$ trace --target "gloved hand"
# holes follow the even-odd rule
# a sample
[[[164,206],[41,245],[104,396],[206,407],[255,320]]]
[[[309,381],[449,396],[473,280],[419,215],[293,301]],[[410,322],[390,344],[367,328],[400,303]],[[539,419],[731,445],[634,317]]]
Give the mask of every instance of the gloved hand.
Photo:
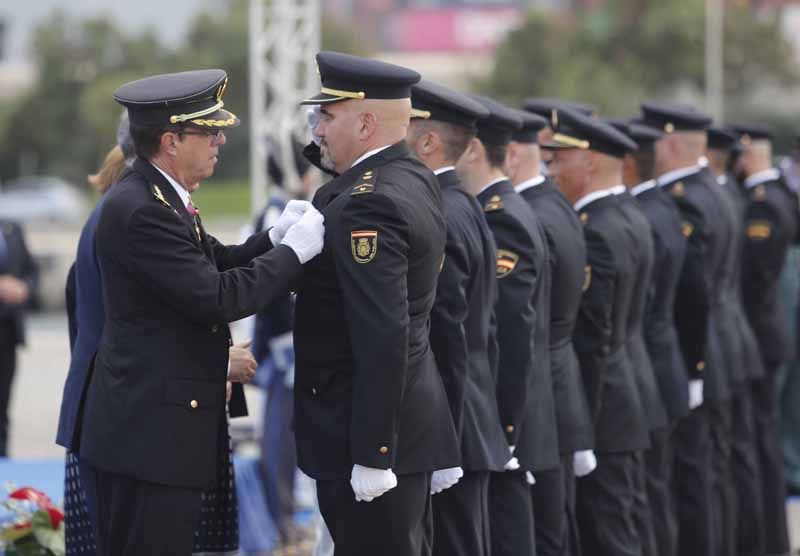
[[[316,105],[313,109],[308,109],[306,113],[306,121],[312,141],[319,147],[321,140],[315,133],[315,129],[319,123],[320,115],[320,106]]]
[[[291,248],[295,253],[302,264],[304,264],[321,252],[324,244],[324,218],[322,214],[313,208],[304,213],[299,221],[292,225],[286,233],[281,243]]]
[[[704,397],[703,392],[703,379],[695,379],[689,381],[689,408],[692,410],[697,408],[703,404]]]
[[[431,481],[431,494],[434,495],[453,486],[458,483],[461,477],[463,477],[463,471],[461,466],[434,471]]]
[[[366,467],[356,464],[352,468],[350,483],[357,501],[361,501],[370,502],[374,499],[384,494],[398,485],[396,476],[391,469],[378,469]]]
[[[508,461],[504,466],[504,470],[509,471],[515,471],[519,469],[520,465],[517,458],[513,456],[515,450],[515,446],[509,446],[509,450],[512,457]]]
[[[536,484],[536,481],[534,476],[530,471],[526,471],[526,480],[528,484],[528,485],[532,486]]]
[[[297,200],[290,200],[287,204],[274,226],[270,228],[268,233],[273,246],[279,245],[282,241],[286,233],[291,226],[300,220],[303,215],[310,210],[314,210],[313,206],[309,201]]]
[[[583,477],[589,474],[597,468],[597,461],[593,450],[583,450],[574,453],[573,459],[574,469],[574,473],[576,477]]]

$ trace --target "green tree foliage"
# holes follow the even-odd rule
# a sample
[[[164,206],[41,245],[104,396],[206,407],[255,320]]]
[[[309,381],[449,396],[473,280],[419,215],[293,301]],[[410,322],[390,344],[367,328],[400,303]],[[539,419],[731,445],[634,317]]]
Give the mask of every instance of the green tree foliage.
[[[701,95],[704,82],[704,3],[693,0],[611,0],[605,9],[585,10],[568,19],[534,11],[520,28],[510,34],[497,50],[494,70],[486,81],[480,84],[483,91],[515,103],[529,96],[552,96],[592,103],[606,114],[629,114],[635,112],[643,98],[675,99],[678,91],[689,90]],[[749,8],[728,6],[725,13],[724,56],[725,88],[728,106],[738,110],[758,88],[768,84],[790,86],[797,83],[798,75],[790,45],[782,35],[777,17],[757,18]]]
[[[94,171],[114,142],[121,109],[110,95],[118,86],[128,81],[152,74],[203,68],[221,68],[227,71],[230,81],[225,98],[226,106],[241,118],[242,126],[229,134],[218,174],[220,178],[245,178],[248,173],[248,0],[227,0],[222,7],[216,5],[213,13],[201,12],[192,19],[184,43],[170,50],[152,32],[128,33],[106,18],[79,20],[60,11],[54,12],[40,24],[31,40],[38,76],[35,86],[20,98],[0,105],[0,179],[12,178],[24,171],[58,175],[82,184],[87,174]],[[325,16],[322,26],[322,47],[367,55],[365,48],[343,22]]]

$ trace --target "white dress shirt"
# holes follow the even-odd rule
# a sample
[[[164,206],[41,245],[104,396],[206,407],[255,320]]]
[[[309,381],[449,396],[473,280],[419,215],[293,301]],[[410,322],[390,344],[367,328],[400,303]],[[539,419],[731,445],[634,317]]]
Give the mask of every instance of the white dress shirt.
[[[613,194],[609,189],[604,189],[591,192],[578,200],[574,205],[574,210],[578,212],[591,203],[595,201]]]
[[[369,151],[365,153],[354,162],[351,166],[351,168],[368,158],[388,148],[393,145],[387,145]]]
[[[749,189],[768,181],[773,181],[779,179],[781,175],[779,170],[776,168],[770,168],[753,174],[746,179],[744,183],[745,188]]]
[[[689,176],[698,172],[703,168],[699,165],[694,165],[692,166],[686,167],[670,171],[663,174],[657,178],[657,183],[661,186],[670,184],[678,180]]]
[[[633,196],[637,196],[655,187],[656,185],[656,179],[652,179],[641,183],[636,186],[632,187],[630,191]]]
[[[184,207],[188,206],[191,199],[189,192],[183,187],[173,178],[168,174],[156,165],[154,163],[153,165],[167,180],[174,189],[179,196],[181,200],[184,204]]]
[[[513,187],[518,194],[530,188],[543,184],[545,180],[545,176],[540,175],[525,181]]]
[[[455,170],[455,166],[447,166],[436,169],[432,172],[437,176],[448,171]]]

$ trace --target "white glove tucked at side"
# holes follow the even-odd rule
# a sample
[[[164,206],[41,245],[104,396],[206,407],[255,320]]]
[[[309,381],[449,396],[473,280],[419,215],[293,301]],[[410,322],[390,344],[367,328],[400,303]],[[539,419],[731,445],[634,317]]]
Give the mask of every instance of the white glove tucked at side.
[[[321,252],[324,244],[324,216],[318,211],[312,207],[304,213],[300,219],[290,227],[280,243],[288,246],[293,250],[302,264],[304,264]]]
[[[702,406],[704,399],[704,384],[702,379],[694,379],[689,381],[689,408],[692,410]]]
[[[574,473],[576,477],[583,477],[589,474],[595,470],[597,466],[597,461],[593,450],[583,450],[574,453],[573,459],[574,469]]]
[[[463,475],[463,471],[461,466],[434,471],[431,481],[431,494],[434,495],[439,493],[457,484]]]
[[[391,469],[379,469],[371,468],[355,464],[352,469],[350,482],[357,501],[361,501],[370,502],[376,498],[384,494],[397,486],[397,478]]]

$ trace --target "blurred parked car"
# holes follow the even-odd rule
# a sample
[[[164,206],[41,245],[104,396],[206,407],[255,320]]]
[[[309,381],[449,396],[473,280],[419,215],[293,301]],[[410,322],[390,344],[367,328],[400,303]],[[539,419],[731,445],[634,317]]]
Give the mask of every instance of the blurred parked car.
[[[49,176],[26,176],[5,182],[0,187],[0,219],[13,219],[23,224],[36,223],[47,223],[80,225],[87,215],[87,201],[77,188],[60,178]]]

